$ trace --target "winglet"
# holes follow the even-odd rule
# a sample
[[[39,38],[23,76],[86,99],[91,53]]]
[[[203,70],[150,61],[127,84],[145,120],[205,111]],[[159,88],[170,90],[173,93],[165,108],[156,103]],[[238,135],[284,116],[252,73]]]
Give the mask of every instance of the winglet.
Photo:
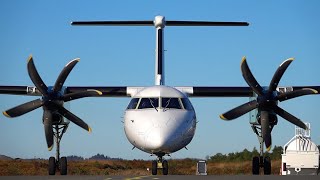
[[[11,118],[11,116],[5,111],[3,111],[3,115],[9,118]]]
[[[50,147],[48,147],[48,151],[51,151],[53,149],[53,145]]]

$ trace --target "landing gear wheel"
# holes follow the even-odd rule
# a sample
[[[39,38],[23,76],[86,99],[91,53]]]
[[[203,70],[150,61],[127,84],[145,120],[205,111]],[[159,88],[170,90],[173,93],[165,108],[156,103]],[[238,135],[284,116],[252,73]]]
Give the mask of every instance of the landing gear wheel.
[[[168,175],[168,163],[165,159],[162,163],[163,169],[162,168],[163,172],[163,175]]]
[[[55,175],[56,169],[56,161],[54,157],[50,157],[49,160],[49,168],[48,166],[49,175]]]
[[[252,163],[252,174],[255,175],[259,175],[260,168],[259,161],[259,157],[255,156],[254,158],[253,156]]]
[[[67,158],[65,157],[61,157],[60,162],[60,174],[63,175],[67,175]]]
[[[155,160],[153,161],[152,162],[152,175],[157,175],[157,161]]]
[[[270,175],[271,173],[271,161],[270,156],[269,158],[268,156],[264,158],[264,175]]]

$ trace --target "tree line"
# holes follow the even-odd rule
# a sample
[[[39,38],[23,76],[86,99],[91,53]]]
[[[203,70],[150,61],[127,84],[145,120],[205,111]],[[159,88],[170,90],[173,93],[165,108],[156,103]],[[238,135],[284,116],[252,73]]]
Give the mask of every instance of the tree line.
[[[120,158],[112,158],[108,156],[101,154],[98,153],[98,154],[92,156],[88,158],[84,158],[80,156],[70,155],[72,156],[67,156],[67,159],[73,161],[89,160],[123,160]]]
[[[207,161],[210,162],[236,162],[247,161],[251,161],[254,156],[259,156],[259,154],[258,150],[254,147],[252,151],[247,150],[249,149],[244,149],[243,151],[239,152],[234,152],[225,154],[219,153],[216,154],[212,156],[207,156]],[[273,160],[280,160],[281,158],[281,154],[283,153],[283,149],[282,146],[274,146],[272,152],[265,152],[265,155],[270,157]]]
[[[247,150],[249,149],[244,149],[243,151],[239,152],[234,152],[225,154],[219,153],[216,154],[212,156],[207,156],[206,159],[209,162],[234,162],[247,161],[251,161],[254,156],[259,156],[259,154],[258,150],[254,147],[252,151]],[[124,160],[120,158],[112,158],[108,156],[99,153],[89,158],[84,158],[80,156],[76,156],[74,155],[66,157],[68,158],[68,160],[80,161],[83,160]],[[274,146],[272,152],[265,152],[264,154],[269,157],[273,160],[281,160],[281,154],[283,153],[283,149],[282,146]],[[318,145],[318,149],[320,150],[320,145]]]

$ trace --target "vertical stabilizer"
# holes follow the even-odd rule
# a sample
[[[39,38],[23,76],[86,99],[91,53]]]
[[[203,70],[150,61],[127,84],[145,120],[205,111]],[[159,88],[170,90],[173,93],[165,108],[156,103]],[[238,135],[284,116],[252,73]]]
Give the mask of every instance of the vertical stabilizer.
[[[156,60],[155,65],[155,85],[163,85],[165,84],[164,67],[164,35],[165,19],[163,16],[156,16],[154,22],[154,23],[156,30],[156,50],[155,57]]]

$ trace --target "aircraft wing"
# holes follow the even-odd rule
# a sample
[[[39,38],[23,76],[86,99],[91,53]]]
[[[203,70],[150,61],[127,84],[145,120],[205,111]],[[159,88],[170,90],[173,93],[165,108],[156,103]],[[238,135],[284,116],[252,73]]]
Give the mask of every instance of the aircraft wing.
[[[234,87],[228,86],[223,87],[221,86],[179,86],[181,87],[174,87],[187,95],[187,96],[192,97],[253,97],[255,92],[249,87],[232,86]],[[65,88],[66,94],[72,93],[76,93],[91,90],[97,90],[103,93],[101,95],[97,94],[90,97],[131,97],[133,96],[145,87],[113,86],[70,86]],[[37,96],[41,96],[40,91],[36,87],[32,86],[0,86],[0,94],[18,95]],[[278,92],[289,92],[306,88],[316,89],[320,93],[320,86],[289,86],[285,87],[277,87]]]
[[[192,97],[252,97],[255,95],[254,94],[253,90],[249,87],[223,87],[195,86],[192,87],[188,86],[184,86],[182,87],[174,87],[177,89],[186,94],[187,96]],[[284,93],[285,92],[290,92],[306,88],[316,89],[319,93],[320,91],[320,86],[289,86],[287,87],[277,87],[277,91]]]
[[[0,86],[0,94],[4,94],[17,95],[24,95],[37,96],[41,96],[40,92],[34,87],[28,86]]]
[[[71,86],[69,87],[65,87],[65,92],[66,94],[83,92],[85,91],[96,90],[102,93],[103,94],[90,95],[90,97],[130,97],[134,95],[142,89],[145,87],[136,87],[116,86]],[[0,94],[18,95],[35,96],[42,96],[41,92],[34,86],[0,86]]]

